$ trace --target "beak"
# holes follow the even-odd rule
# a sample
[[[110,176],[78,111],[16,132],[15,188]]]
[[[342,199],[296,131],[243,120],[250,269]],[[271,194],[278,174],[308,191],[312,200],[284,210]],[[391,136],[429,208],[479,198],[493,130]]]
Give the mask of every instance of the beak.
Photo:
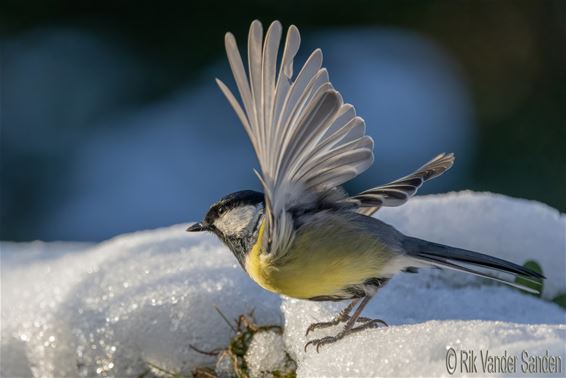
[[[207,230],[207,227],[200,222],[197,222],[193,224],[186,229],[187,232],[198,232]]]

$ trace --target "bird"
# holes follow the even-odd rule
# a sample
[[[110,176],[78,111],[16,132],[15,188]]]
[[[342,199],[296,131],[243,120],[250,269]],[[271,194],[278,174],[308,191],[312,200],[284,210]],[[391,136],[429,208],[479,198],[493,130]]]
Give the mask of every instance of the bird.
[[[265,35],[260,21],[253,20],[248,34],[246,71],[234,34],[228,32],[225,36],[225,46],[228,60],[239,95],[239,100],[225,83],[215,80],[243,125],[257,156],[260,170],[255,170],[263,191],[244,190],[226,195],[210,207],[203,220],[188,227],[189,232],[207,231],[216,235],[231,251],[245,272],[260,286],[269,291],[289,297],[315,301],[351,301],[336,317],[326,322],[313,323],[306,329],[306,335],[318,329],[345,323],[337,335],[309,340],[304,347],[305,351],[312,344],[318,352],[321,346],[333,343],[355,332],[387,325],[384,320],[361,317],[364,307],[393,276],[401,272],[416,272],[420,269],[430,267],[453,269],[497,281],[531,292],[538,290],[514,281],[515,276],[539,284],[544,275],[508,261],[477,252],[424,240],[406,235],[373,216],[380,208],[401,206],[414,196],[424,183],[439,176],[453,166],[454,154],[441,153],[412,173],[394,181],[350,196],[341,186],[360,174],[374,163],[373,140],[366,132],[365,122],[330,83],[328,71],[322,66],[322,51],[315,49],[298,72],[294,74],[294,59],[299,49],[301,37],[298,28],[292,24],[287,30],[281,56],[282,25],[277,20],[270,24]],[[492,272],[506,272],[505,279]]]

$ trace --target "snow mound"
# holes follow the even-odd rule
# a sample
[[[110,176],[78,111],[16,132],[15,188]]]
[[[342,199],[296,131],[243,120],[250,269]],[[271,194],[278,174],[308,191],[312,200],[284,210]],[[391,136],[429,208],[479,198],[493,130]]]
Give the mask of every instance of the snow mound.
[[[303,351],[306,327],[312,322],[330,320],[346,303],[323,303],[284,299],[263,290],[250,280],[230,253],[212,235],[187,234],[184,225],[124,235],[94,246],[72,243],[0,243],[1,257],[2,301],[1,376],[138,376],[149,373],[162,374],[155,367],[188,375],[197,366],[214,366],[216,360],[192,349],[210,350],[228,345],[232,331],[215,309],[215,305],[231,320],[254,309],[257,324],[285,323],[284,335],[257,333],[245,358],[252,374],[258,376],[276,367],[288,353],[296,362],[298,376],[447,375],[446,351],[485,350],[495,353],[542,355],[546,351],[566,361],[566,312],[552,302],[524,294],[516,290],[455,272],[423,270],[418,274],[401,274],[393,278],[367,307],[364,316],[383,318],[391,327],[364,331],[321,349],[320,353]],[[492,254],[521,264],[530,259],[538,261],[547,277],[543,295],[547,299],[566,292],[565,216],[542,204],[495,195],[464,192],[453,194],[415,198],[402,207],[380,210],[379,217],[410,235]],[[309,338],[336,334],[338,327],[314,332]]]
[[[229,319],[254,310],[258,322],[281,323],[280,298],[264,291],[248,278],[231,255],[211,236],[187,234],[182,225],[169,228],[121,236],[82,252],[50,260],[39,260],[26,266],[2,264],[2,357],[2,376],[49,376],[68,377],[101,375],[120,376],[139,376],[157,366],[165,370],[188,373],[196,366],[209,364],[211,359],[193,350],[190,345],[207,350],[227,345],[231,334],[230,328],[215,310],[216,305]],[[10,245],[2,244],[2,255],[10,255]]]
[[[503,355],[505,351],[509,356],[517,356],[516,373],[521,374],[521,354],[525,351],[530,355],[543,356],[547,350],[550,355],[558,355],[565,359],[564,344],[566,337],[566,325],[526,325],[489,321],[437,321],[433,320],[419,324],[385,328],[345,338],[336,346],[321,348],[320,352],[301,353],[297,360],[299,367],[296,375],[304,377],[328,377],[345,376],[350,377],[391,376],[449,376],[447,362],[450,350],[455,351],[457,360],[462,352],[489,353],[493,355]],[[457,361],[455,373],[472,373],[472,371],[460,365]],[[480,375],[486,375],[488,371],[482,371],[481,361],[476,361],[475,366]]]

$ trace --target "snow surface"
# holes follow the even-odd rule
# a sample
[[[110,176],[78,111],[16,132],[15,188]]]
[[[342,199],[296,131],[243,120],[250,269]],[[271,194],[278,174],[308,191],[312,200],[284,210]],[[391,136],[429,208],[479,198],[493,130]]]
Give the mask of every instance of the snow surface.
[[[255,334],[247,351],[245,357],[251,378],[264,376],[266,372],[281,371],[279,372],[287,371],[288,367],[288,359],[287,354],[284,348],[284,344],[282,336],[278,333],[274,331],[263,331]]]
[[[185,225],[124,235],[94,246],[74,243],[1,243],[2,327],[0,376],[5,377],[42,376],[138,376],[148,371],[159,374],[151,365],[171,371],[189,374],[194,367],[215,364],[215,358],[196,353],[189,345],[205,350],[226,346],[232,334],[231,329],[215,310],[216,305],[230,320],[255,308],[257,324],[283,323],[285,327],[282,339],[273,334],[257,333],[249,351],[248,362],[254,375],[278,365],[286,352],[297,361],[299,376],[416,376],[447,375],[446,354],[449,348],[515,355],[519,353],[560,355],[566,363],[566,312],[555,304],[485,280],[450,271],[422,270],[417,274],[401,274],[393,278],[367,307],[364,315],[384,319],[391,327],[365,331],[323,348],[320,353],[303,351],[306,327],[312,322],[330,320],[345,303],[321,303],[282,298],[261,289],[247,277],[231,254],[211,235],[184,233]],[[532,258],[540,263],[546,276],[543,298],[551,298],[566,291],[566,217],[550,207],[534,202],[485,193],[462,192],[454,194],[418,197],[401,207],[381,210],[378,216],[407,234],[488,253],[520,263]],[[338,328],[315,331],[309,338],[335,334]]]

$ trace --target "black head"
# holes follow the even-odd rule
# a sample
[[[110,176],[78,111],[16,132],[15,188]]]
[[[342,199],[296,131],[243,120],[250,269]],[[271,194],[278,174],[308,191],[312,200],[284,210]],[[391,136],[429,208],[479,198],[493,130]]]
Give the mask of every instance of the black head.
[[[245,257],[257,240],[259,227],[262,219],[264,197],[262,193],[248,190],[229,194],[211,206],[202,222],[195,223],[186,230],[190,232],[206,231],[210,231],[216,234],[230,249],[234,254],[241,265],[245,266]]]
[[[190,226],[187,230],[188,232],[211,231],[216,233],[219,231],[215,223],[218,219],[222,217],[232,210],[239,207],[252,206],[256,207],[264,202],[264,196],[262,193],[250,190],[243,190],[226,195],[210,207],[203,221],[202,222],[198,222]]]

